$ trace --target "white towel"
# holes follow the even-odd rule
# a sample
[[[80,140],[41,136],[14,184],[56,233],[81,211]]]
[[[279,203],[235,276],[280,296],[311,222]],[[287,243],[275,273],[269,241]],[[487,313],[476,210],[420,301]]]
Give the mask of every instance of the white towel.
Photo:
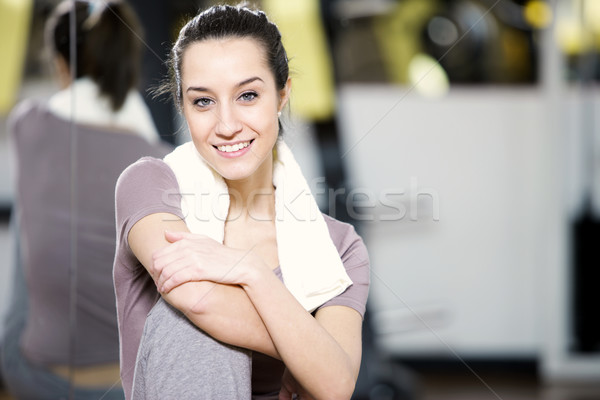
[[[279,261],[284,283],[287,288],[307,311],[311,312],[324,303],[343,292],[352,282],[346,272],[336,248],[331,240],[327,226],[305,179],[293,155],[282,139],[277,141],[273,169],[273,184],[275,188],[276,233]],[[229,198],[227,186],[222,177],[204,161],[191,141],[178,147],[163,159],[176,175],[182,197],[181,206],[187,227],[192,233],[205,234],[222,244],[224,237],[224,225],[229,209]]]

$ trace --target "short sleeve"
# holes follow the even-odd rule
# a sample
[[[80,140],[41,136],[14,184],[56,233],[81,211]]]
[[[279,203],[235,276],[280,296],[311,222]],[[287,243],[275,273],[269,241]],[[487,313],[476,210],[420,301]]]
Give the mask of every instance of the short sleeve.
[[[326,216],[326,221],[329,227],[331,237],[338,250],[347,273],[353,283],[341,294],[328,301],[317,309],[329,306],[346,306],[355,309],[360,315],[364,317],[370,284],[370,263],[367,250],[363,241],[351,225],[334,220]]]
[[[169,213],[183,220],[181,209],[181,197],[175,175],[168,165],[158,158],[144,157],[125,169],[120,176],[117,182],[115,192],[115,201],[117,236],[117,241],[125,241],[130,230],[141,218],[155,213]]]

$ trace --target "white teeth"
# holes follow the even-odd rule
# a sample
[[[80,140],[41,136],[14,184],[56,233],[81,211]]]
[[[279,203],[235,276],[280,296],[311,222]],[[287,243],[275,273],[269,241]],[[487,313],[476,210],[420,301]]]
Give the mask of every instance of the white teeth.
[[[234,152],[240,150],[249,146],[250,142],[249,141],[247,142],[240,143],[233,145],[228,145],[218,146],[218,150],[222,152]]]

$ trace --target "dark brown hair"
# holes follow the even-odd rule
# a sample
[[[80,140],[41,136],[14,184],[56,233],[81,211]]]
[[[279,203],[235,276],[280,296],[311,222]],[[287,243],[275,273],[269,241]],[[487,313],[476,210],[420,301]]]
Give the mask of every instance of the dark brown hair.
[[[265,13],[259,10],[253,10],[244,5],[235,6],[219,5],[210,8],[198,14],[192,19],[180,30],[178,38],[173,47],[168,61],[170,73],[169,80],[158,89],[157,94],[171,92],[176,106],[181,107],[182,98],[181,87],[181,71],[182,59],[186,49],[192,43],[209,39],[236,38],[251,38],[257,41],[264,49],[267,63],[272,72],[278,89],[283,89],[288,79],[289,73],[288,59],[281,40],[281,35],[276,25],[268,19]]]
[[[53,54],[59,55],[71,66],[70,44],[71,40],[70,23],[70,14],[74,5],[76,21],[76,50],[75,71],[70,71],[77,78],[88,76],[99,86],[101,94],[109,98],[112,110],[117,111],[122,107],[129,91],[137,85],[139,79],[141,54],[141,26],[133,10],[125,3],[117,0],[99,1],[78,1],[65,1],[57,6],[46,25],[46,42]]]

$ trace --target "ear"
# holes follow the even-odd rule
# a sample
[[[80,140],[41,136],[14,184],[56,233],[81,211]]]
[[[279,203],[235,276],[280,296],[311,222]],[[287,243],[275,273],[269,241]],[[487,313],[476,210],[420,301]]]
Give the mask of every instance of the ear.
[[[278,108],[278,111],[281,112],[286,105],[289,99],[291,88],[291,78],[288,78],[285,85],[284,86],[279,92],[280,100]]]

